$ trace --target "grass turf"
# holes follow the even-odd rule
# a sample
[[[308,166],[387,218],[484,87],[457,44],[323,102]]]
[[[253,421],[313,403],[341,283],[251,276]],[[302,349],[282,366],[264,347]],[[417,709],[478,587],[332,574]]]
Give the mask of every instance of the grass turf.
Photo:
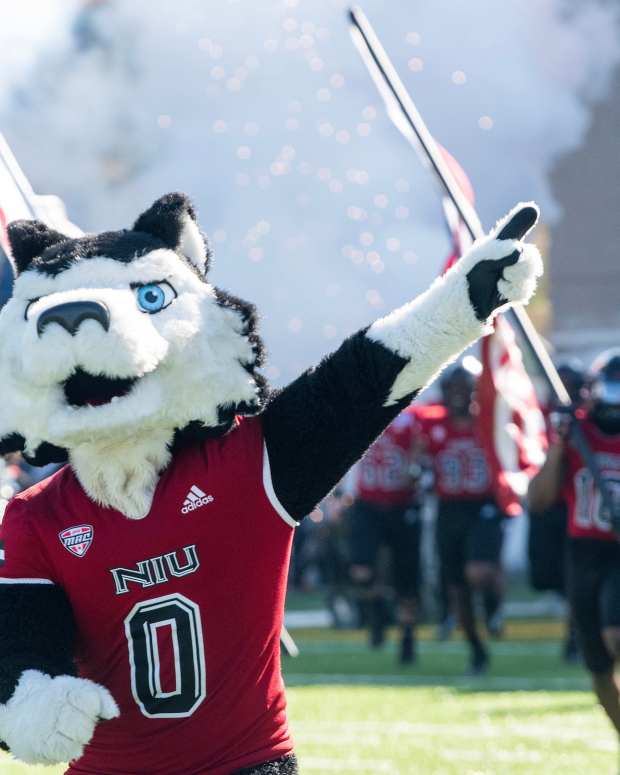
[[[283,660],[289,698],[290,718],[303,775],[371,773],[391,775],[569,775],[616,775],[617,755],[615,737],[593,698],[586,675],[579,667],[566,666],[559,658],[559,626],[553,623],[518,623],[511,626],[504,641],[492,644],[493,664],[489,674],[481,678],[464,678],[467,654],[460,639],[440,644],[430,640],[430,631],[423,630],[418,665],[404,669],[396,664],[394,644],[389,642],[382,651],[368,652],[361,633],[322,631],[298,631],[294,633],[302,652],[300,658]],[[0,775],[59,775],[65,768],[35,768],[22,766],[0,757]]]

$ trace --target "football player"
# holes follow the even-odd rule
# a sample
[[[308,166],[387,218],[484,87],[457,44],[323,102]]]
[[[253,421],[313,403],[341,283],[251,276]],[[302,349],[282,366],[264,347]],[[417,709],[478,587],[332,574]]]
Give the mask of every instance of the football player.
[[[546,462],[530,485],[528,496],[530,508],[536,512],[544,511],[563,498],[568,506],[568,591],[579,642],[585,664],[591,675],[595,693],[616,731],[620,734],[620,694],[614,671],[615,660],[620,654],[620,547],[618,543],[618,525],[613,523],[603,504],[603,499],[592,472],[577,449],[569,431],[564,427],[550,445]],[[604,352],[594,362],[583,416],[578,421],[608,490],[617,504],[620,491],[620,350]]]
[[[412,413],[403,411],[389,426],[370,448],[356,467],[353,504],[350,514],[350,572],[353,583],[360,589],[367,613],[371,646],[377,647],[383,643],[385,625],[388,621],[384,591],[377,579],[377,556],[381,546],[386,546],[390,553],[393,582],[398,601],[399,617],[401,628],[400,661],[405,664],[413,662],[415,658],[414,630],[416,602],[418,596],[421,534],[420,509],[417,496],[417,476],[420,470],[413,456],[413,444],[416,432],[416,420]]]
[[[448,587],[448,594],[471,649],[470,670],[474,675],[486,671],[489,661],[488,653],[479,634],[473,607],[472,593],[479,592],[483,595],[488,628],[494,634],[498,634],[501,627],[500,611],[503,581],[500,560],[503,538],[503,515],[494,499],[491,471],[487,457],[479,437],[474,396],[476,377],[467,358],[462,363],[447,371],[441,379],[442,403],[417,407],[416,412],[420,422],[423,444],[432,463],[434,474],[434,489],[438,499],[437,542],[441,571]]]
[[[529,512],[528,554],[531,586],[538,591],[553,591],[562,596],[566,596],[566,555],[568,506],[564,499],[559,498],[554,505],[543,513]],[[580,362],[572,361],[558,364],[557,370],[568,392],[572,402],[572,411],[577,411],[582,403],[585,383],[585,372]],[[553,437],[559,424],[563,424],[570,416],[558,406],[556,401],[550,400],[543,410],[546,418],[547,430],[547,437]],[[567,620],[566,636],[563,646],[563,655],[566,661],[572,662],[578,659],[578,650],[570,613]]]

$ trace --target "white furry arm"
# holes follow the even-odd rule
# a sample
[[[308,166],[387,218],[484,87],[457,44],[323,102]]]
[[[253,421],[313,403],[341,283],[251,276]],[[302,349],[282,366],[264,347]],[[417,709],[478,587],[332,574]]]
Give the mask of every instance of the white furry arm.
[[[14,693],[7,703],[0,706],[0,739],[4,740],[16,758],[28,764],[54,764],[66,762],[80,757],[91,738],[98,721],[113,719],[119,715],[119,709],[111,695],[104,687],[88,680],[66,676],[52,677],[35,670],[27,670],[21,676]]]
[[[481,240],[443,277],[439,279],[421,296],[344,341],[340,347],[272,397],[262,416],[263,430],[269,458],[273,488],[279,502],[293,519],[302,519],[326,495],[395,417],[438,372],[467,346],[489,330],[492,316],[508,304],[529,299],[542,268],[537,250],[519,241],[536,222],[538,211],[534,205],[520,205],[489,236]]]
[[[412,301],[373,323],[366,333],[369,338],[382,344],[408,361],[394,382],[386,403],[390,405],[430,383],[443,367],[455,358],[465,348],[491,329],[489,325],[478,320],[469,301],[466,273],[459,271],[462,260],[444,276],[436,279],[429,289]]]
[[[379,343],[408,361],[394,382],[385,404],[390,405],[424,387],[436,377],[443,367],[453,360],[467,347],[483,335],[492,331],[491,323],[496,314],[514,303],[527,303],[535,290],[537,278],[542,274],[542,262],[536,246],[501,237],[532,228],[539,212],[531,205],[517,207],[497,225],[490,235],[477,241],[465,255],[443,276],[438,278],[428,290],[412,301],[371,325],[367,332],[368,338]]]

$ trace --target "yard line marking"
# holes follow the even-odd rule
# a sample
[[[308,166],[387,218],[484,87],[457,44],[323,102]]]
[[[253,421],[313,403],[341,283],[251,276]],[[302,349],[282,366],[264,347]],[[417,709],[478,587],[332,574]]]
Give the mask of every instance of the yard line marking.
[[[506,642],[500,643],[494,642],[489,645],[492,654],[509,656],[516,655],[529,655],[536,656],[545,655],[556,656],[560,659],[561,646],[560,642],[542,643],[535,641],[531,642]],[[304,653],[313,654],[324,654],[349,651],[370,653],[366,642],[351,642],[329,641],[312,642],[301,640],[297,641]],[[456,641],[449,643],[443,643],[419,641],[417,646],[421,654],[443,655],[466,654],[468,649],[466,642]],[[396,644],[388,644],[390,651],[396,649]]]
[[[509,717],[496,719],[491,722],[481,719],[465,724],[439,720],[435,722],[370,722],[350,720],[322,722],[318,720],[308,721],[296,721],[295,726],[296,736],[306,742],[313,741],[351,742],[364,746],[383,745],[385,736],[402,738],[412,736],[416,746],[435,745],[433,735],[450,735],[452,739],[464,738],[469,741],[474,737],[478,740],[506,739],[508,735],[540,740],[540,718],[536,718],[529,722],[517,722]],[[545,730],[545,740],[550,741],[573,741],[593,747],[613,741],[608,731],[602,730],[598,735],[591,730],[576,723]],[[554,711],[550,709],[547,714],[553,715]]]
[[[473,678],[445,675],[379,675],[324,673],[307,674],[297,673],[285,673],[285,683],[289,685],[337,684],[354,685],[395,685],[418,687],[438,685],[438,688],[447,688],[502,689],[544,690],[548,687],[579,691],[590,688],[590,683],[585,676],[566,677],[554,676],[525,677],[521,676],[483,676],[477,679]]]
[[[390,763],[383,760],[379,760],[343,759],[338,760],[308,757],[303,757],[303,770],[314,769],[322,771],[337,771],[340,773],[348,771],[353,773],[364,771],[385,773],[388,775],[398,775],[398,770]]]

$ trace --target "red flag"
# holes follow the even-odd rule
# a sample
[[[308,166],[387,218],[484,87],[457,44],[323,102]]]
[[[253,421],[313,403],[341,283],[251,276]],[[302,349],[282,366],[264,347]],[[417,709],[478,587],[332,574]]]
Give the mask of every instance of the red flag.
[[[521,513],[521,500],[525,495],[529,481],[544,462],[546,445],[545,421],[532,382],[525,369],[520,349],[516,341],[514,330],[504,318],[500,317],[496,320],[494,332],[481,341],[481,359],[483,367],[478,386],[479,417],[481,437],[491,465],[496,499],[502,511],[511,516]]]
[[[8,236],[6,231],[7,223],[7,219],[5,213],[0,205],[0,249],[8,254],[9,248],[8,240]]]
[[[478,384],[478,396],[481,439],[491,466],[496,500],[502,511],[511,516],[521,513],[521,500],[525,494],[529,480],[544,462],[546,445],[545,422],[532,382],[525,369],[514,331],[505,318],[501,317],[496,320],[494,332],[482,340],[481,347],[482,372]],[[442,271],[447,271],[471,244],[471,238],[451,201],[444,197],[443,204],[446,221],[451,234],[452,250]],[[474,204],[474,192],[466,173],[454,158],[440,145],[441,151],[453,174],[470,203]]]
[[[452,245],[452,249],[445,263],[442,274],[446,272],[473,243],[469,232],[461,220],[454,204],[448,196],[442,196],[442,206]],[[458,162],[443,146],[439,145],[439,149],[452,174],[470,203],[473,207],[475,200],[473,188],[464,170]]]

